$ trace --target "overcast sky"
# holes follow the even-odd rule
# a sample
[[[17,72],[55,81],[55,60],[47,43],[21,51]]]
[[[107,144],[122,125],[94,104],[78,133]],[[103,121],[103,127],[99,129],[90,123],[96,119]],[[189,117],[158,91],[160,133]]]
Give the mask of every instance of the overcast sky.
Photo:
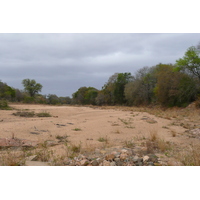
[[[30,33],[18,34],[10,33],[1,33],[0,38],[0,80],[15,88],[24,89],[21,83],[24,78],[34,79],[43,85],[42,94],[55,94],[59,96],[70,96],[82,86],[93,87],[100,89],[106,82],[110,76],[117,72],[130,72],[134,75],[137,70],[145,66],[153,66],[159,63],[170,63],[174,64],[176,60],[183,56],[188,47],[197,45],[200,41],[200,33],[193,34],[175,33],[171,34],[167,33],[152,34],[144,33],[143,34],[137,33],[116,33],[100,34],[93,33],[89,34],[73,33],[50,34],[46,33],[42,34]]]

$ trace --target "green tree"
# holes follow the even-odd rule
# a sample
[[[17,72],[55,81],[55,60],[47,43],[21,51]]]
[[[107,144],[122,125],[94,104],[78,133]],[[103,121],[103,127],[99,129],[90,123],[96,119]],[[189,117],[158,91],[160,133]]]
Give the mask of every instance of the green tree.
[[[179,71],[185,71],[187,73],[192,75],[196,77],[200,80],[200,53],[199,49],[193,46],[189,48],[188,49],[185,54],[183,58],[181,58],[178,60],[176,60],[176,66],[177,64],[176,70]]]
[[[35,97],[35,95],[39,93],[40,92],[41,92],[43,86],[39,83],[35,83],[37,82],[33,79],[33,80],[28,79],[24,79],[22,82],[23,86],[24,86],[24,90],[31,96],[29,97],[33,97],[31,98]]]

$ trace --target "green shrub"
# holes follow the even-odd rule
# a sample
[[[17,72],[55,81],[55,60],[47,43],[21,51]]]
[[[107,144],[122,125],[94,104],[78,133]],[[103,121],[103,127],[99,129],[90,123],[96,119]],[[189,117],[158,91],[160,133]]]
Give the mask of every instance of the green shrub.
[[[11,109],[8,105],[7,101],[5,100],[0,100],[0,110],[7,110]]]

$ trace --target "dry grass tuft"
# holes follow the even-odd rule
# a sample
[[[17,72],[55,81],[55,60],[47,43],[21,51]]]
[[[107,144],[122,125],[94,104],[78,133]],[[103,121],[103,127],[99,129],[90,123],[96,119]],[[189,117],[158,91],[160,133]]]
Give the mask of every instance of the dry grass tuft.
[[[179,160],[184,164],[182,165],[189,166],[200,166],[200,145],[190,145],[192,146],[188,146],[190,147],[179,152],[176,156],[177,159]]]

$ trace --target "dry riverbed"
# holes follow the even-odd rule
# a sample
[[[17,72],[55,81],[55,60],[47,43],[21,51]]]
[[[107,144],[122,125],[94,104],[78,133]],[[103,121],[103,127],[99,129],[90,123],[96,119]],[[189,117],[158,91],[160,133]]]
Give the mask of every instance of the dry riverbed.
[[[134,108],[112,107],[87,107],[65,106],[31,105],[23,104],[9,104],[14,110],[0,110],[0,127],[1,165],[100,165],[116,166],[121,165],[199,165],[197,155],[192,155],[194,159],[189,159],[188,148],[192,152],[197,151],[198,147],[200,134],[198,121],[199,111],[190,110],[185,113],[179,110],[175,111],[159,111],[149,112],[149,110]],[[36,115],[43,112],[43,116]],[[193,114],[190,118],[191,111]]]

